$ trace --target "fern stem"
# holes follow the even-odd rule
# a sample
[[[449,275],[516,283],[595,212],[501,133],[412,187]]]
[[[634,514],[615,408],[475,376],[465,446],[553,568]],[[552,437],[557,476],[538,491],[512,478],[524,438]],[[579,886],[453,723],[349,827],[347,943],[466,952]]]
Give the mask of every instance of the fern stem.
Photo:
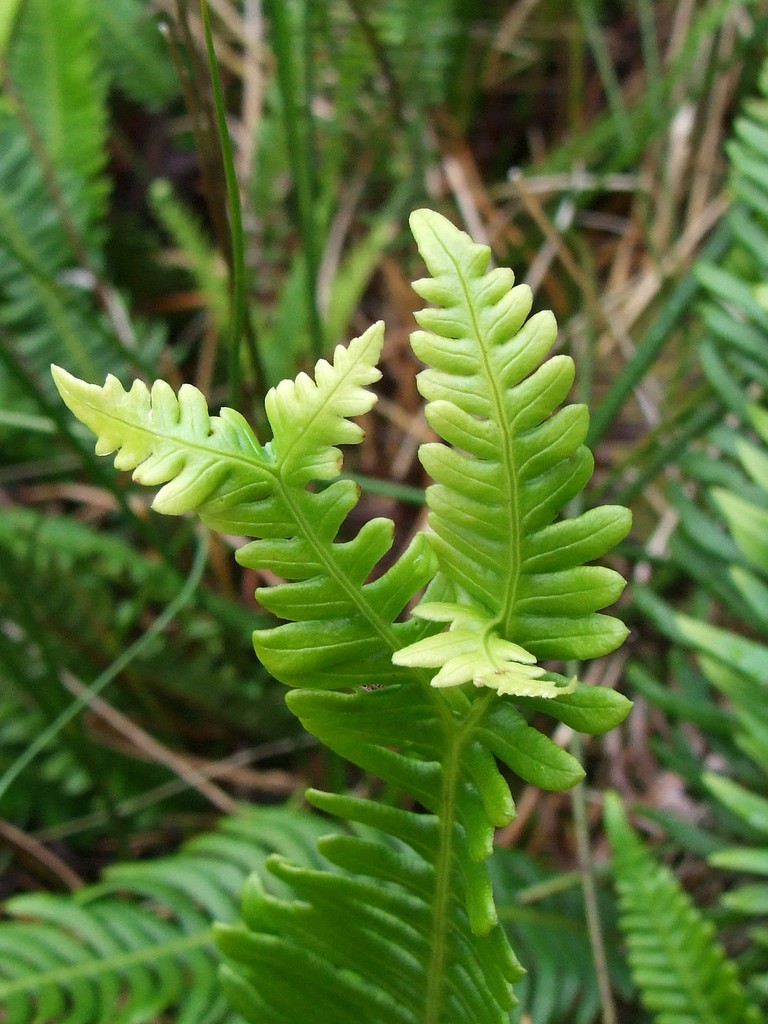
[[[435,867],[435,886],[433,903],[432,932],[425,998],[424,1024],[439,1024],[442,1014],[442,996],[445,980],[445,966],[447,954],[447,937],[446,932],[449,922],[449,907],[451,896],[451,871],[453,856],[453,842],[456,807],[456,790],[459,774],[459,760],[460,750],[458,742],[448,743],[448,758],[444,764],[439,819],[440,823],[439,846]]]
[[[394,652],[400,648],[396,640],[391,628],[367,601],[360,589],[349,580],[346,574],[338,565],[326,545],[318,538],[313,524],[306,518],[294,497],[295,492],[285,484],[280,476],[276,476],[276,486],[285,505],[290,509],[296,528],[296,534],[308,541],[314,554],[328,575],[347,596],[357,610],[372,626],[381,639]]]
[[[448,948],[447,933],[450,923],[450,904],[453,890],[452,869],[453,864],[457,789],[460,776],[461,753],[465,743],[495,697],[494,692],[487,692],[473,702],[470,712],[457,727],[456,719],[439,695],[430,690],[450,719],[445,727],[450,733],[445,744],[448,752],[443,768],[439,817],[440,824],[439,845],[435,866],[435,884],[433,906],[433,927],[430,957],[427,969],[424,1024],[440,1024],[442,1017],[442,996],[445,982],[446,962]]]

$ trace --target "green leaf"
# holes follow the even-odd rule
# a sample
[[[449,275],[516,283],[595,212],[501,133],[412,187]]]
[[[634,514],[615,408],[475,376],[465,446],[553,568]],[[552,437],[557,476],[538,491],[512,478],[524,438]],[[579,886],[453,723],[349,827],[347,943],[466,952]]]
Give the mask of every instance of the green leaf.
[[[702,777],[702,781],[721,803],[733,813],[744,820],[752,827],[763,832],[768,836],[768,799],[754,793],[730,779],[707,771]]]
[[[68,186],[81,194],[73,198],[73,207],[79,214],[83,198],[88,194],[89,227],[103,219],[108,186],[102,176],[106,160],[106,80],[100,68],[96,52],[96,27],[89,0],[70,0],[62,6],[55,0],[25,0],[14,34],[9,59],[9,74],[50,161],[58,173],[66,175]]]
[[[632,702],[622,694],[602,686],[587,686],[578,682],[573,692],[567,694],[563,689],[558,693],[556,702],[546,699],[528,698],[522,699],[518,702],[522,707],[549,715],[578,731],[593,735],[598,735],[608,731],[624,721],[632,706]]]
[[[715,501],[728,523],[730,530],[735,541],[752,563],[768,573],[768,511],[722,488],[713,488],[712,494]]]

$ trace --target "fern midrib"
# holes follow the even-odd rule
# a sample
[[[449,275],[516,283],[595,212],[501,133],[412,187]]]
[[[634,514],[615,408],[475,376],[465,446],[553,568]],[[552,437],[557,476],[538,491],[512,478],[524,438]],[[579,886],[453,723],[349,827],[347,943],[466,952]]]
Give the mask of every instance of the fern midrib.
[[[440,1024],[444,990],[447,953],[447,933],[449,925],[449,907],[451,895],[451,867],[454,853],[453,848],[454,824],[456,809],[456,793],[459,775],[460,745],[455,732],[447,744],[448,752],[443,762],[443,779],[439,812],[440,827],[438,853],[435,865],[435,884],[432,914],[432,934],[430,944],[430,957],[427,967],[424,1024]]]
[[[452,891],[452,866],[454,858],[454,825],[456,813],[456,796],[460,775],[461,753],[475,726],[485,713],[488,705],[496,696],[492,691],[474,701],[470,713],[457,730],[455,717],[449,713],[446,728],[448,736],[446,744],[447,753],[443,761],[443,781],[439,811],[440,824],[438,854],[435,864],[435,893],[432,918],[433,926],[428,966],[424,1024],[440,1024],[446,977],[446,964],[448,949],[447,937],[450,926],[449,909]]]
[[[203,930],[139,950],[104,957],[102,956],[73,965],[39,973],[32,973],[8,982],[0,982],[0,1000],[31,989],[38,990],[49,985],[64,985],[78,979],[114,974],[147,962],[154,962],[160,959],[170,959],[183,952],[209,945],[214,946],[213,930],[210,926]]]
[[[509,634],[509,621],[513,613],[521,563],[520,553],[521,547],[517,473],[514,452],[513,438],[508,427],[503,400],[493,368],[476,311],[473,297],[460,265],[450,251],[443,247],[454,266],[470,317],[491,399],[495,421],[498,427],[502,454],[502,470],[507,493],[507,530],[506,535],[509,539],[510,553],[503,598],[497,617],[504,636]]]
[[[452,866],[454,858],[454,830],[461,752],[474,726],[485,711],[492,692],[474,702],[471,713],[457,730],[455,718],[442,697],[429,685],[431,676],[424,671],[412,671],[413,675],[428,694],[443,724],[446,738],[440,801],[438,816],[440,824],[437,857],[435,863],[435,884],[432,911],[432,930],[425,996],[424,1024],[441,1024],[448,945],[447,938],[450,925],[449,908],[452,890]],[[384,623],[358,588],[351,584],[335,563],[332,554],[318,538],[297,503],[292,500],[292,493],[278,477],[281,496],[293,514],[297,528],[310,544],[331,578],[337,583],[357,610],[373,627],[380,638],[393,652],[400,649],[390,625]]]
[[[361,590],[349,580],[344,572],[340,570],[333,556],[333,550],[323,543],[316,535],[314,528],[304,514],[298,502],[293,499],[294,490],[286,486],[281,477],[276,475],[276,483],[282,500],[292,513],[298,534],[309,542],[318,559],[324,567],[329,578],[335,582],[361,616],[368,621],[382,641],[393,653],[400,649],[390,624],[386,623],[370,604]]]

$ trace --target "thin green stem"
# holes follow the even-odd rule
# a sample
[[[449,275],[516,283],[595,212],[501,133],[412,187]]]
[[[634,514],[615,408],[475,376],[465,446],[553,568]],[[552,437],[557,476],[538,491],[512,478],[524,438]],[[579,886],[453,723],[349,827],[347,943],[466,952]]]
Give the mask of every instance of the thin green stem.
[[[227,258],[229,247],[229,232],[226,215],[225,190],[222,186],[221,150],[214,145],[214,113],[211,108],[207,88],[209,76],[189,26],[186,0],[175,0],[176,17],[170,21],[160,23],[181,88],[200,163],[201,187],[216,241],[222,254]]]
[[[393,481],[371,477],[366,475],[350,472],[344,472],[341,479],[350,479],[359,485],[361,491],[378,495],[418,506],[424,506],[426,501],[424,489]]]
[[[425,998],[424,1024],[439,1024],[442,1017],[443,990],[445,983],[445,967],[447,955],[447,936],[452,873],[454,828],[456,809],[456,792],[459,778],[460,750],[458,742],[447,743],[447,754],[442,766],[443,771],[439,815],[440,828],[438,853],[435,865],[435,884],[432,908],[432,929]]]
[[[301,238],[305,265],[305,287],[308,321],[314,359],[320,358],[324,348],[324,336],[317,303],[317,285],[320,262],[316,208],[317,193],[314,170],[313,122],[308,84],[308,70],[301,74],[297,68],[294,51],[294,37],[299,35],[305,60],[310,60],[309,43],[309,30],[306,0],[298,5],[288,5],[282,0],[267,0],[277,66],[277,78],[282,102],[287,145],[296,194],[297,224]],[[300,21],[298,28],[291,24],[291,6],[300,11]]]
[[[600,26],[592,0],[576,0],[576,6],[591,50],[595,59],[609,106],[616,123],[618,134],[626,147],[633,143],[632,125],[622,93],[621,88],[605,38]]]
[[[245,248],[240,193],[235,170],[232,144],[226,121],[226,112],[211,26],[207,0],[200,0],[220,148],[225,177],[229,220],[229,230],[231,249],[231,331],[229,357],[229,402],[234,409],[240,406],[240,345],[245,331],[246,315],[245,284]]]
[[[435,866],[435,881],[432,911],[432,932],[430,944],[430,957],[427,967],[427,986],[425,996],[424,1024],[439,1024],[443,1017],[443,996],[446,979],[446,961],[448,953],[448,933],[450,925],[450,905],[453,889],[453,874],[456,804],[461,765],[461,756],[464,745],[496,695],[492,690],[473,701],[469,714],[458,723],[452,713],[444,723],[446,731],[446,752],[442,766],[441,798],[438,813],[440,825],[438,850]]]

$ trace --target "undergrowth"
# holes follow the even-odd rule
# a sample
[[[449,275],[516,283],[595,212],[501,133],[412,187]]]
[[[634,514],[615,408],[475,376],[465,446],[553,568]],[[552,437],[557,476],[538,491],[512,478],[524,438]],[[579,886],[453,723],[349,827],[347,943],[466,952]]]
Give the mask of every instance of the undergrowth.
[[[235,1019],[216,991],[212,920],[234,923],[236,892],[251,867],[267,887],[247,904],[256,928],[230,932],[232,986],[245,984],[244,948],[298,950],[322,902],[326,872],[348,878],[304,843],[285,846],[292,818],[275,816],[221,886],[201,867],[200,947],[177,934],[173,886],[146,897],[108,881],[139,855],[157,886],[173,872],[167,857],[182,837],[243,821],[240,804],[272,802],[304,791],[347,816],[392,812],[383,833],[359,821],[327,847],[354,866],[367,854],[414,869],[409,888],[391,888],[414,913],[408,933],[377,916],[388,951],[414,944],[402,971],[422,991],[431,954],[458,964],[492,905],[482,862],[495,826],[499,849],[487,863],[500,925],[490,929],[499,950],[508,942],[528,969],[509,1020],[551,1024],[662,1020],[657,986],[678,997],[675,1020],[745,1019],[768,1006],[764,905],[766,723],[760,707],[766,623],[764,449],[766,160],[763,61],[768,24],[763,2],[518,4],[350,3],[113,0],[10,0],[0,10],[0,891],[81,888],[79,893],[6,904],[24,942],[2,979],[19,1019]],[[527,422],[486,384],[505,372],[491,361],[480,373],[434,307],[410,349],[413,256],[405,219],[418,206],[437,208],[492,250],[491,264],[522,268],[536,309],[552,308],[559,323],[552,373],[552,454],[578,470],[542,535],[548,543],[580,522],[599,548],[600,500],[630,505],[636,526],[610,562],[634,583],[622,607],[631,642],[587,666],[574,663],[620,637],[595,602],[614,600],[619,581],[590,565],[565,570],[595,597],[572,616],[558,612],[559,569],[546,564],[515,579],[506,556],[528,544],[510,496],[536,493],[501,469],[512,454],[480,420]],[[212,416],[220,449],[206,472],[210,534],[198,533],[190,518],[151,515],[147,493],[94,453],[90,438],[62,406],[47,368],[52,361],[87,381],[167,379],[160,406],[179,400],[198,424],[225,403],[244,413]],[[359,420],[366,436],[346,449],[341,478],[310,483],[294,504],[270,488],[285,469],[297,494],[302,477],[284,443],[286,384],[315,363],[350,336],[379,399]],[[630,981],[623,941],[658,951],[669,922],[651,928],[612,894],[599,791],[615,787],[647,833],[642,851],[613,810],[611,830],[637,852],[614,865],[620,889],[647,883],[708,950],[714,923],[733,967],[704,972],[709,956]],[[626,691],[637,702],[630,726],[582,743],[581,683],[567,695],[573,677]],[[462,925],[441,953],[425,954],[424,922],[438,862],[445,879],[449,845],[457,873],[448,903]],[[227,504],[222,453],[235,438],[268,468],[246,497],[246,515]],[[351,590],[322,562],[313,576],[293,578],[297,514],[351,576]],[[449,843],[436,764],[457,765],[456,803],[463,826]],[[403,718],[422,735],[405,749],[392,740],[389,690],[413,701]],[[332,471],[329,449],[360,436],[340,418],[314,472]],[[382,708],[381,730],[364,746],[356,719],[365,706]],[[308,887],[307,904],[262,864],[269,849],[286,857],[274,869]],[[389,323],[376,381],[372,364],[376,319]],[[304,638],[317,646],[310,674],[290,653]],[[444,998],[464,998],[491,967],[468,956],[479,972]],[[273,534],[241,548],[252,514]],[[391,830],[416,826],[426,831],[417,852]],[[200,970],[199,985],[180,1011],[181,980]],[[478,808],[475,775],[494,787],[489,807]],[[344,618],[346,646],[337,654],[330,625]],[[181,942],[174,960],[151,953],[164,942]],[[242,641],[255,626],[262,666]],[[561,795],[580,763],[590,779]],[[385,605],[383,633],[364,613]],[[422,298],[439,308],[444,299],[434,282]],[[290,684],[290,712],[270,670]],[[334,952],[305,950],[315,970]],[[114,972],[93,969],[110,947]],[[518,741],[536,746],[536,762],[521,756]],[[175,467],[153,456],[155,479]],[[266,934],[283,911],[291,928]],[[308,823],[307,840],[334,826]],[[169,509],[186,507],[171,483]],[[299,375],[301,402],[316,393]],[[577,364],[571,388],[563,356]]]

